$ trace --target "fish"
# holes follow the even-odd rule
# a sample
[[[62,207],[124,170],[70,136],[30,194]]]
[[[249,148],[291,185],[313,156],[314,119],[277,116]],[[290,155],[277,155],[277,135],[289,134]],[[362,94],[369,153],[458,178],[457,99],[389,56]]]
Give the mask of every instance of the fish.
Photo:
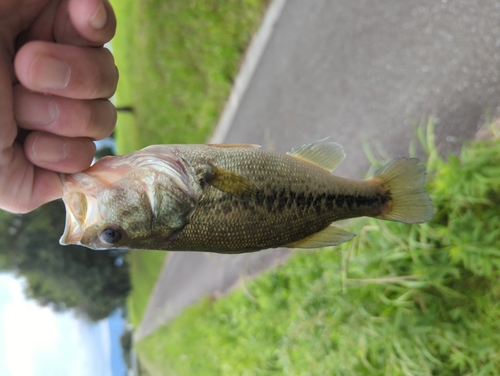
[[[99,250],[118,248],[181,251],[192,251],[237,254],[278,247],[301,248],[314,248],[338,245],[354,238],[354,234],[332,224],[340,220],[365,216],[411,224],[427,222],[433,215],[433,204],[425,188],[426,170],[417,158],[396,158],[364,180],[353,180],[333,175],[333,171],[346,156],[340,144],[322,139],[284,153],[262,149],[259,145],[247,144],[154,145],[130,154],[102,158],[84,172],[61,175],[66,216],[65,230],[60,240],[61,245],[76,244]]]

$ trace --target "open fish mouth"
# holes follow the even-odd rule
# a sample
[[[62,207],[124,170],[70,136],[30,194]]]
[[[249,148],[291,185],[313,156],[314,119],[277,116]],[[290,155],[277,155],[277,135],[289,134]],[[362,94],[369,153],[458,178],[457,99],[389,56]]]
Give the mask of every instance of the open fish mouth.
[[[65,228],[63,234],[60,239],[59,243],[62,245],[79,244],[83,236],[83,230],[80,224],[75,216],[72,212],[71,208],[66,202],[66,200],[64,200],[66,211],[66,215]]]
[[[65,229],[60,239],[60,245],[66,245],[75,244],[80,245],[84,234],[85,228],[92,224],[102,220],[97,199],[88,194],[84,193],[83,190],[88,189],[92,186],[94,191],[97,186],[102,186],[102,183],[84,173],[76,173],[78,174],[67,175],[63,174],[61,177],[64,188],[63,201],[65,205],[66,213]]]

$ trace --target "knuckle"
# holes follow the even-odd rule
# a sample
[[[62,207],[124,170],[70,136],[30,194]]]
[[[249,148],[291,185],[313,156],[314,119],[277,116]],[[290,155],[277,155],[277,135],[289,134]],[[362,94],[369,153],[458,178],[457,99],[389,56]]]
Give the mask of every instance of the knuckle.
[[[89,80],[87,81],[88,87],[87,89],[89,94],[87,98],[100,98],[103,94],[103,81],[105,77],[102,73],[101,67],[96,65],[92,69],[89,74]]]
[[[75,72],[75,78],[74,85],[72,89],[75,98],[88,99],[109,98],[114,92],[116,88],[118,79],[113,57],[110,51],[105,48],[93,48],[89,47],[78,51],[79,60],[74,60]]]
[[[108,100],[102,99],[98,99],[96,100],[86,101],[80,115],[78,115],[78,123],[76,133],[78,136],[87,137],[97,140],[109,136],[112,132],[116,122],[116,111],[113,105]]]
[[[92,131],[96,118],[96,112],[94,106],[90,102],[86,102],[84,106],[84,110],[81,112],[81,116],[79,118],[79,122],[77,132],[78,136],[94,136]]]

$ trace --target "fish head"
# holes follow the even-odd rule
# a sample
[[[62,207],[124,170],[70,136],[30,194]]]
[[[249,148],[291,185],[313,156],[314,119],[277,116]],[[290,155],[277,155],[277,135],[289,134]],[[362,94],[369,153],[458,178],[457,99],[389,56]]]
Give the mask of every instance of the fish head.
[[[200,184],[191,168],[181,159],[164,147],[151,147],[125,156],[103,158],[86,171],[73,174],[65,174],[61,176],[63,184],[63,199],[66,209],[66,223],[64,232],[60,240],[61,245],[78,244],[94,249],[128,248],[147,249],[157,249],[188,222],[195,210],[202,192]]]

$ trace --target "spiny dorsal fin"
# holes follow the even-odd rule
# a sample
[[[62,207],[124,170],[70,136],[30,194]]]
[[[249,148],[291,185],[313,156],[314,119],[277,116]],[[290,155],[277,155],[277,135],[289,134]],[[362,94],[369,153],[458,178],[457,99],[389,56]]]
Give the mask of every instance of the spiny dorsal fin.
[[[217,167],[210,162],[208,162],[211,172],[204,177],[207,183],[222,191],[241,198],[252,197],[256,194],[257,190],[256,186],[248,179],[242,176],[225,169]]]
[[[261,148],[261,146],[256,144],[248,144],[240,143],[242,144],[236,143],[232,144],[207,144],[207,145],[212,147],[227,148],[248,148],[257,149]]]
[[[285,245],[291,248],[317,248],[329,246],[335,246],[350,240],[356,235],[336,226],[331,225],[323,230],[304,239]]]
[[[326,138],[302,146],[299,148],[290,150],[287,154],[291,155],[297,158],[302,159],[319,166],[331,172],[336,168],[345,157],[345,154],[341,145],[333,142],[323,143],[326,139]]]

